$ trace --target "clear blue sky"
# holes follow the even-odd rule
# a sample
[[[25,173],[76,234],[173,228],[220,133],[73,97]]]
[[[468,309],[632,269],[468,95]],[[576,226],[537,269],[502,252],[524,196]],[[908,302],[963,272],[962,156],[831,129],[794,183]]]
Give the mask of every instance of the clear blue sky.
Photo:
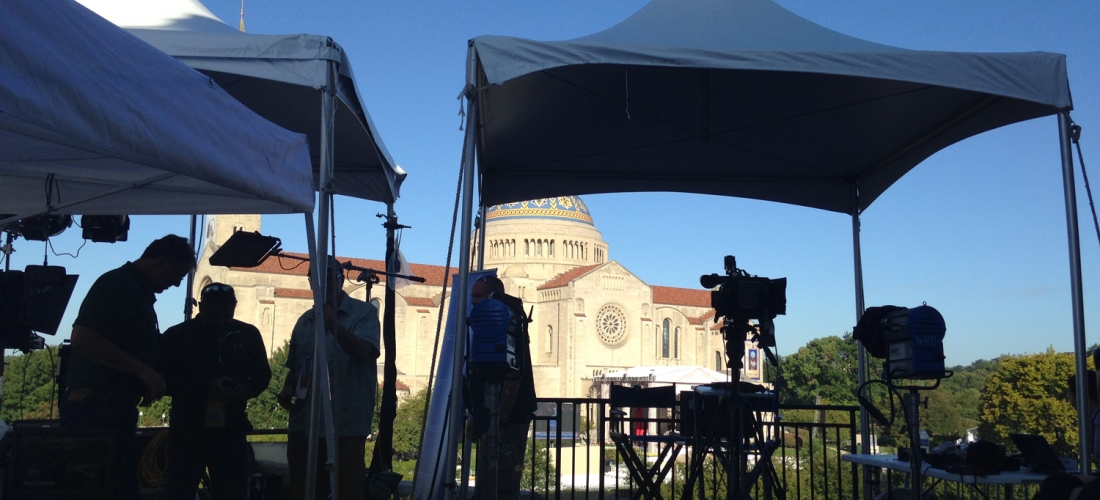
[[[945,316],[948,328],[945,346],[949,365],[1006,354],[1072,349],[1068,259],[1056,121],[1045,118],[1000,129],[952,146],[925,161],[884,194],[863,215],[862,245],[867,306],[932,304]],[[548,40],[576,38],[615,25],[646,3],[638,0],[527,2],[489,1],[441,2],[401,2],[245,0],[247,31],[262,34],[306,33],[332,36],[349,54],[364,101],[394,159],[410,173],[396,208],[406,229],[403,251],[411,262],[442,264],[446,255],[462,137],[456,97],[463,85],[466,40],[485,33]],[[739,266],[757,275],[788,278],[788,315],[776,320],[780,354],[789,354],[813,338],[849,332],[855,321],[851,218],[844,215],[766,202],[681,194],[586,195],[585,200],[610,246],[609,255],[650,284],[697,288],[699,275],[722,271],[722,255],[736,254]],[[1100,2],[930,0],[918,2],[778,0],[783,7],[828,28],[871,41],[913,49],[990,52],[1042,50],[1067,54],[1076,121],[1084,127],[1083,144],[1100,196],[1100,94]],[[81,298],[97,275],[137,256],[149,241],[168,232],[187,233],[185,217],[135,217],[129,243],[86,245],[79,258],[49,257],[82,277],[61,330],[67,331]],[[382,258],[385,234],[374,214],[385,209],[379,204],[344,199],[337,202],[337,251],[342,255]],[[1100,249],[1078,174],[1088,344],[1100,341]],[[265,216],[264,232],[281,237],[288,250],[305,251],[301,216]],[[157,307],[164,328],[181,320],[183,291],[175,289],[162,295]],[[240,3],[236,0],[207,0],[206,6],[227,23],[236,27]],[[12,266],[41,262],[43,244],[20,242]],[[81,242],[76,227],[54,240],[55,250],[74,252]]]

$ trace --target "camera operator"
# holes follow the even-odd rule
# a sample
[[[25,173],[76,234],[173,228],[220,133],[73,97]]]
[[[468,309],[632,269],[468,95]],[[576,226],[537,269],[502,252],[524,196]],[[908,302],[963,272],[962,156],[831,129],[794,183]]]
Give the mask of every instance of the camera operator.
[[[179,284],[195,266],[194,254],[187,240],[177,235],[168,235],[151,243],[140,258],[99,276],[81,304],[71,337],[72,352],[65,375],[65,391],[59,402],[61,426],[67,429],[107,430],[117,434],[118,453],[113,466],[119,478],[112,498],[125,500],[138,500],[136,432],[139,401],[147,405],[162,397],[165,391],[165,382],[160,372],[160,332],[154,307],[155,295]]]
[[[503,283],[494,276],[486,276],[473,283],[470,301],[475,304],[489,298],[500,300],[508,307],[518,320],[519,327],[515,333],[516,361],[519,369],[506,375],[501,385],[499,409],[500,416],[497,490],[496,495],[497,500],[515,500],[519,499],[520,481],[527,441],[527,436],[537,405],[529,343],[528,325],[529,319],[524,311],[521,299],[505,294]],[[467,399],[472,418],[466,432],[479,439],[476,469],[476,477],[487,477],[490,469],[487,437],[490,424],[490,411],[484,404],[484,380],[469,379]],[[477,500],[493,498],[493,492],[478,487],[475,491]]]
[[[209,469],[209,494],[213,500],[245,499],[251,463],[246,435],[252,428],[245,411],[248,399],[256,397],[268,387],[271,373],[262,336],[255,326],[233,319],[237,302],[233,288],[219,282],[204,287],[200,293],[199,313],[195,318],[168,329],[163,336],[163,350],[171,354],[165,357],[164,370],[169,395],[173,397],[168,444],[167,499],[194,500],[203,469]]]

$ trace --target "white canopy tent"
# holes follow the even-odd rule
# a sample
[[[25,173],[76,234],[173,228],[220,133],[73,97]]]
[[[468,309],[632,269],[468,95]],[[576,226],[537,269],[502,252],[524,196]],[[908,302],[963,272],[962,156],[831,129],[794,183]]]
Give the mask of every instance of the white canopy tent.
[[[152,45],[209,76],[229,93],[258,114],[283,127],[308,136],[316,180],[320,181],[322,138],[327,137],[332,149],[335,174],[332,186],[336,194],[390,203],[398,199],[400,186],[406,175],[392,160],[360,98],[349,59],[340,46],[329,37],[310,35],[259,35],[243,33],[223,23],[197,0],[176,0],[157,2],[137,0],[79,0],[82,4]],[[329,124],[329,134],[322,134],[321,92],[323,88],[332,90],[336,98],[335,113]]]
[[[252,110],[282,127],[308,135],[316,183],[320,196],[316,231],[310,225],[311,254],[328,255],[332,195],[337,194],[387,203],[389,220],[396,220],[394,205],[406,173],[393,162],[359,96],[349,59],[338,44],[327,36],[303,35],[249,35],[224,24],[197,0],[174,0],[159,2],[136,0],[78,0],[96,12],[154,46],[203,73]],[[310,452],[308,461],[307,490],[312,497],[315,478],[316,424],[323,416],[328,434],[332,432],[331,408],[327,401],[320,409],[319,398],[312,398]],[[314,394],[329,394],[327,375],[327,358],[323,341],[323,322],[317,321],[314,364]],[[317,290],[326,290],[324,273],[312,272]],[[326,439],[329,461],[335,465],[335,439]],[[324,292],[315,294],[315,311],[320,319]],[[393,349],[387,349],[387,373],[391,373]],[[335,466],[330,471],[331,488],[336,491]],[[392,248],[393,230],[388,229],[387,249]],[[384,322],[392,324],[392,313],[387,312]],[[392,387],[389,375],[385,387]]]
[[[283,129],[256,115],[201,75],[114,26],[84,8],[71,2],[15,0],[0,3],[0,215],[0,219],[16,220],[45,212],[74,214],[189,214],[198,211],[213,213],[311,213],[313,202],[306,137]],[[46,199],[47,180],[54,185],[55,197]]]
[[[483,205],[550,196],[615,192],[672,191],[726,195],[789,203],[852,215],[857,320],[864,308],[859,243],[859,214],[902,175],[938,150],[976,134],[1027,119],[1058,114],[1066,199],[1078,375],[1084,375],[1084,332],[1075,192],[1068,133],[1071,102],[1064,55],[1045,53],[955,53],[906,50],[863,41],[812,24],[768,0],[654,0],[630,18],[600,33],[570,41],[544,42],[488,35],[471,40],[467,60],[468,121],[459,273],[455,301],[466,302],[474,178],[473,166],[476,153]],[[1087,417],[1080,418],[1082,460],[1088,464]],[[416,498],[440,498],[439,491],[417,491]],[[458,405],[451,405],[450,422],[461,422]],[[453,456],[446,454],[441,470],[453,470]],[[461,360],[463,337],[456,337],[455,357]],[[1087,408],[1084,388],[1077,395],[1080,408]],[[448,432],[451,450],[458,433]],[[453,384],[451,400],[457,402],[457,384]],[[866,363],[861,348],[860,379]],[[457,325],[466,320],[460,307]]]

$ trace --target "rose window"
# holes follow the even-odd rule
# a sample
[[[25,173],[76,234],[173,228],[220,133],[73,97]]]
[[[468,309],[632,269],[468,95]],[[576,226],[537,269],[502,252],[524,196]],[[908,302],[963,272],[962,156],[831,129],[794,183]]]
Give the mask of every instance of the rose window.
[[[596,323],[597,333],[601,341],[609,345],[617,345],[625,340],[627,331],[627,325],[626,316],[622,309],[615,305],[609,304],[602,307],[597,314]]]

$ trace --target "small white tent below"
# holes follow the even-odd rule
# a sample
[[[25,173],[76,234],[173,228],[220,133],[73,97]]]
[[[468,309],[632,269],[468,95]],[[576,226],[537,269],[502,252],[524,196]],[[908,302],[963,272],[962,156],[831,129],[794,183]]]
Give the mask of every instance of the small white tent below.
[[[17,219],[45,212],[75,214],[311,213],[314,204],[306,138],[276,126],[246,108],[204,77],[75,3],[55,0],[13,0],[0,3],[0,210],[0,219]]]
[[[659,387],[673,385],[678,393],[691,390],[696,386],[715,383],[726,382],[730,379],[726,373],[713,370],[704,367],[691,365],[693,366],[639,366],[609,372],[593,377],[593,382],[600,385],[600,397],[607,398],[610,385],[625,385],[629,386],[640,385],[647,387]]]

